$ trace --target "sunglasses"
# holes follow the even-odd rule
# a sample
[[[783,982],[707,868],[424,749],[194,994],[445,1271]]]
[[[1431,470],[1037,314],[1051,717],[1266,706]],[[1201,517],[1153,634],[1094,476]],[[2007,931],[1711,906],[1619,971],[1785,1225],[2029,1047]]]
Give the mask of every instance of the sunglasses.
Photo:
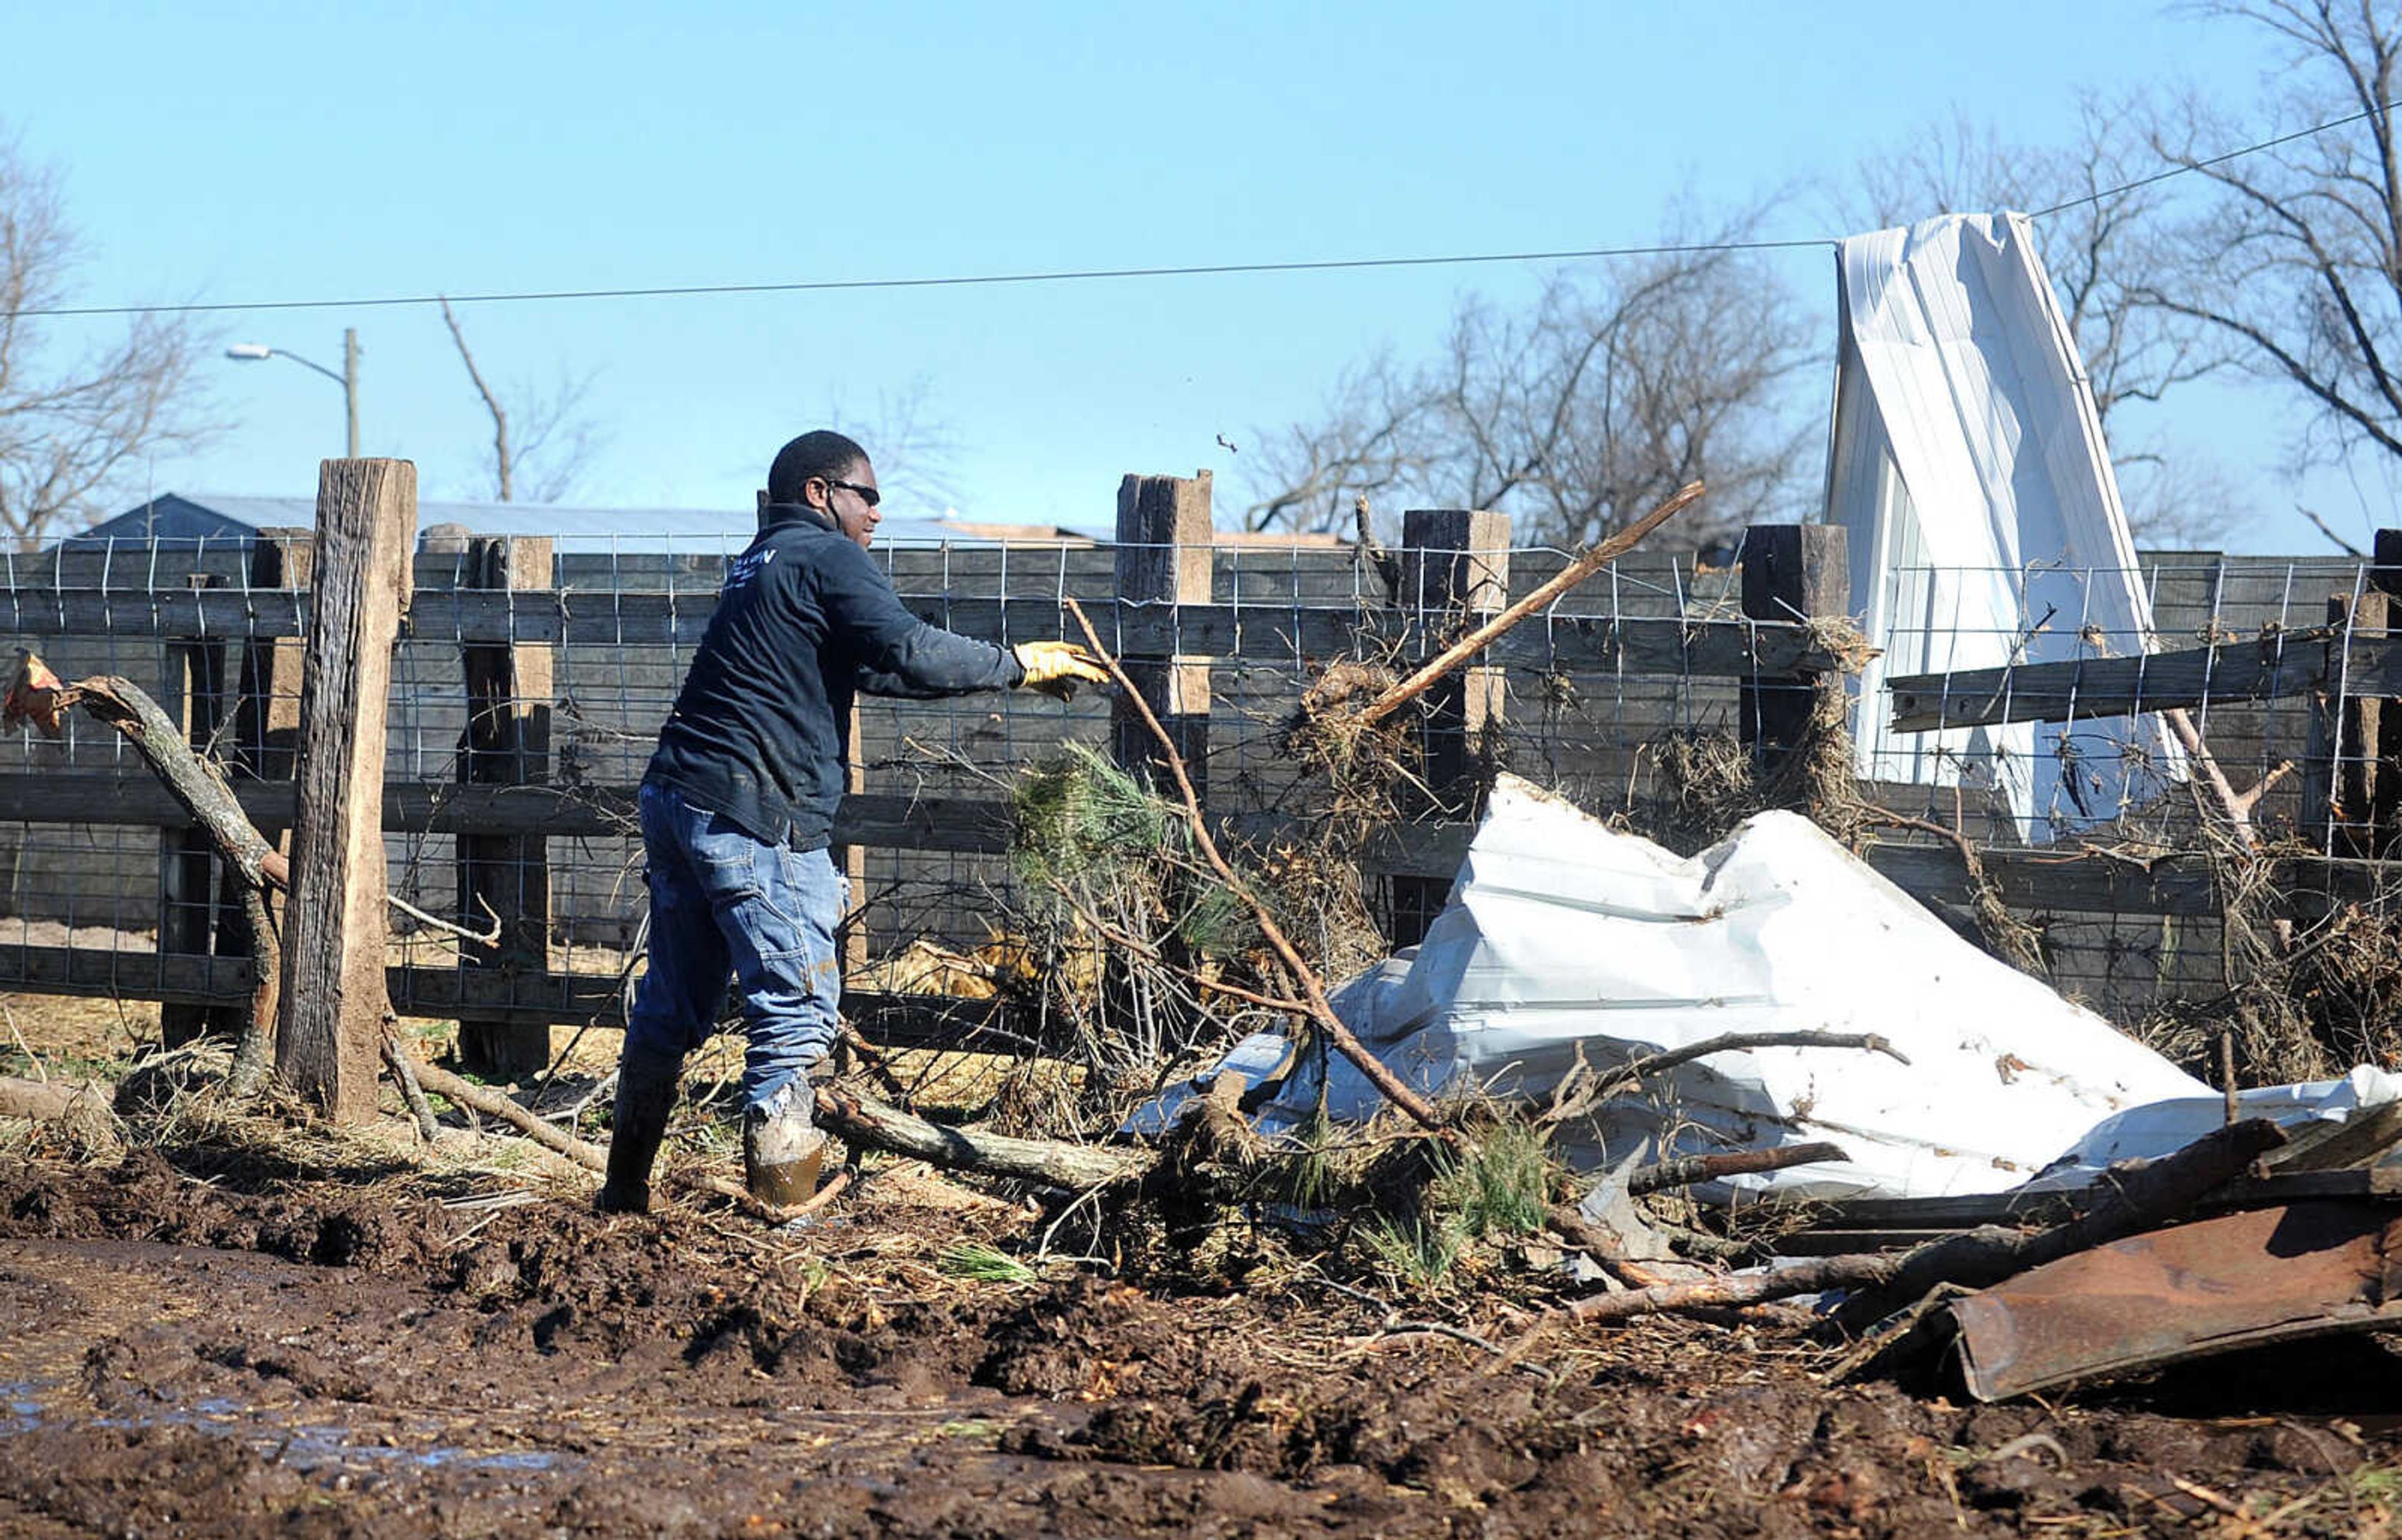
[[[874,508],[880,503],[880,493],[877,488],[833,478],[823,478],[829,489],[849,489],[857,494],[867,506]]]

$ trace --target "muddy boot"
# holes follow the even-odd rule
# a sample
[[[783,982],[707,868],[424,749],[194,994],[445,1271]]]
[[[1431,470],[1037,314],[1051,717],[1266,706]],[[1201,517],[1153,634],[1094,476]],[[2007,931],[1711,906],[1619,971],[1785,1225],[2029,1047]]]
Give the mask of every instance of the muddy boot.
[[[825,1135],[813,1124],[814,1093],[805,1076],[785,1086],[766,1103],[748,1108],[743,1124],[747,1190],[762,1203],[780,1207],[801,1203],[815,1194],[824,1156]]]
[[[606,1180],[595,1203],[601,1212],[647,1213],[650,1205],[649,1177],[675,1101],[682,1066],[679,1058],[629,1051],[621,1061]]]

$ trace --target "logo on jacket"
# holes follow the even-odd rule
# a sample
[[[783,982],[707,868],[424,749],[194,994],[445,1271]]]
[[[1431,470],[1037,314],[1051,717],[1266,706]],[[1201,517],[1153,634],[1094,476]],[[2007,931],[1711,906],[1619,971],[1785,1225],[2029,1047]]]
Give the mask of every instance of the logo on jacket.
[[[734,558],[729,564],[720,593],[728,594],[752,583],[778,553],[771,547],[763,551],[746,553]]]

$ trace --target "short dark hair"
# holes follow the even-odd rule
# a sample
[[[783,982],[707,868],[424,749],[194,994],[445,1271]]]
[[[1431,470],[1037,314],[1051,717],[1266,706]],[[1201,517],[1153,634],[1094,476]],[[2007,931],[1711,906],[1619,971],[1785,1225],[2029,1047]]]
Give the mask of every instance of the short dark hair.
[[[859,444],[842,433],[829,430],[819,430],[802,434],[786,444],[778,453],[769,471],[766,488],[770,502],[780,503],[803,502],[803,487],[809,478],[845,480],[868,463],[868,456]]]

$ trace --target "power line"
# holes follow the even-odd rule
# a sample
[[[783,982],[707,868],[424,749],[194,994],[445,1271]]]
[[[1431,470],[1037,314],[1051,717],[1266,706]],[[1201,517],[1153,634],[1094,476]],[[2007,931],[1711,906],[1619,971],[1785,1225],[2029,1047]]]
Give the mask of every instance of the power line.
[[[1015,273],[488,293],[484,294],[382,296],[361,298],[42,308],[13,312],[24,317],[80,317],[380,308],[471,304],[1035,284],[1085,281],[1352,270],[1585,259],[1742,251],[1765,251],[1834,246],[1831,240],[1806,240],[1691,243],[1531,252],[1111,268],[1063,269]]]
[[[2091,193],[2029,214],[2029,218],[2041,218],[2086,204],[2110,199],[2190,172],[2205,170],[2238,158],[2314,136],[2395,109],[2400,102],[2382,102],[2370,108],[2202,160],[2177,164],[2165,170],[2108,189]]]
[[[1659,244],[1546,251],[1106,268],[1056,269],[1012,273],[502,292],[447,296],[434,294],[285,300],[36,308],[8,312],[15,317],[54,318],[375,309],[438,305],[446,299],[453,305],[1023,285],[1094,281],[1365,270],[1835,247],[1832,238]],[[2344,127],[2402,104],[2388,101],[2356,113],[2061,202],[2027,215],[2036,220]]]

